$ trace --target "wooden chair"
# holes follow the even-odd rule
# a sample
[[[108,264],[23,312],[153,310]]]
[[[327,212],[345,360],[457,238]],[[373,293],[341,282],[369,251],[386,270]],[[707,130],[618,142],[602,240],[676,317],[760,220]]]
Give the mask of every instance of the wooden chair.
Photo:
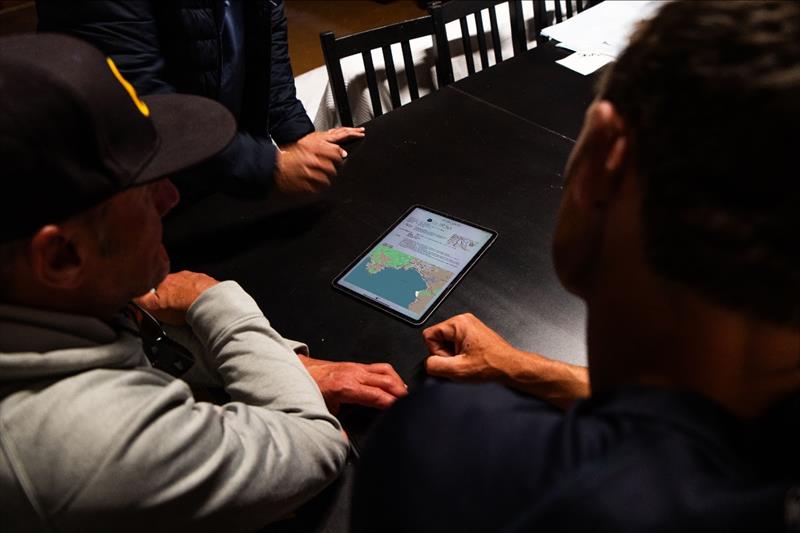
[[[419,99],[419,88],[414,68],[409,41],[413,39],[433,34],[432,18],[427,16],[337,38],[331,31],[320,33],[320,39],[333,96],[342,125],[353,126],[353,120],[341,65],[341,59],[360,53],[363,59],[369,94],[374,116],[383,114],[377,77],[371,52],[378,47],[382,50],[391,103],[394,109],[401,106],[400,90],[391,45],[400,42],[403,57],[404,71],[411,100]]]
[[[541,35],[542,30],[553,24],[562,22],[567,19],[601,2],[603,0],[554,0],[554,9],[552,13],[548,13],[546,8],[547,4],[547,0],[533,0],[534,16],[528,31],[526,29],[523,17],[520,17],[523,37],[530,30],[538,46],[550,40],[548,38]],[[517,13],[522,13],[522,0],[511,0]]]
[[[492,47],[496,64],[503,61],[498,23],[495,8],[505,0],[460,0],[445,2],[432,2],[427,9],[433,18],[434,34],[434,45],[437,55],[436,68],[439,88],[455,81],[454,77],[450,44],[446,33],[445,24],[459,19],[461,30],[461,38],[469,76],[476,72],[473,56],[472,39],[468,31],[467,17],[473,16],[477,32],[476,36],[482,69],[489,68],[488,46],[481,13],[486,8],[489,12]],[[513,51],[515,56],[527,49],[521,1],[508,1]]]
[[[534,22],[538,21],[536,25],[537,38],[543,28],[555,23],[560,23],[569,18],[601,2],[603,0],[554,0],[554,9],[551,17],[546,11],[546,0],[534,0],[534,9],[535,13]]]
[[[559,0],[555,0],[554,11],[554,15],[555,23],[559,23],[567,18],[571,18],[575,14],[579,13],[594,4],[589,0]],[[565,5],[565,14],[562,10],[562,1]]]

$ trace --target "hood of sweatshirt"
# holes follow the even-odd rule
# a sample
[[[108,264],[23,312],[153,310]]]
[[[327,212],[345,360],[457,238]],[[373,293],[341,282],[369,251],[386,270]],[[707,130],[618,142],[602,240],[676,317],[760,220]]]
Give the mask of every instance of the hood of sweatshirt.
[[[141,340],[133,334],[96,318],[23,307],[0,304],[0,383],[24,379],[54,377],[95,368],[129,368],[148,365],[142,349]],[[135,331],[135,326],[128,320],[126,325]],[[121,324],[125,319],[120,316],[118,320]]]

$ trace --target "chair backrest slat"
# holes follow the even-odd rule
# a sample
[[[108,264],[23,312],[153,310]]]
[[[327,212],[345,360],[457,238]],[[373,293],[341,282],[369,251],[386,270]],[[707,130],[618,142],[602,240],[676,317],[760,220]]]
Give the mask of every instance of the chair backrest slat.
[[[567,18],[571,18],[573,15],[573,9],[572,0],[566,0],[566,10]]]
[[[336,50],[336,40],[333,32],[323,32],[320,36],[321,43],[329,79],[335,103],[343,126],[353,126],[353,120],[347,96],[341,65]]]
[[[413,59],[411,54],[410,45],[408,40],[401,41],[401,46],[404,62],[404,67],[411,100],[419,99],[418,83],[416,77]]]
[[[466,18],[459,19],[461,30],[463,47],[469,75],[474,74],[475,72],[471,39],[468,29]]]
[[[533,22],[534,26],[534,29],[537,46],[540,46],[549,39],[541,35],[541,32],[550,24],[547,18],[547,14],[545,0],[533,0],[534,16]]]
[[[475,20],[477,32],[481,63],[483,69],[489,68],[486,38],[482,17],[482,12],[478,11],[473,15]]]
[[[373,108],[374,116],[380,116],[382,113],[382,108],[380,100],[380,95],[377,83],[377,79],[370,49],[361,53],[364,64],[370,98]]]
[[[337,39],[337,51],[340,58],[342,58],[362,52],[367,49],[374,49],[386,44],[398,42],[404,39],[412,39],[433,34],[431,16],[425,16],[419,18],[354,34]]]
[[[428,7],[434,25],[434,43],[437,57],[436,64],[437,77],[440,87],[454,82],[453,61],[446,32],[445,25],[456,20],[460,22],[463,46],[468,76],[473,74],[479,69],[473,57],[472,37],[468,37],[468,22],[470,16],[474,17],[478,50],[480,58],[481,69],[490,68],[488,53],[488,38],[482,16],[483,9],[489,9],[491,45],[494,52],[495,64],[503,61],[502,41],[496,8],[497,4],[508,3],[510,32],[514,56],[527,50],[527,40],[522,0],[460,0],[446,2],[438,1],[431,2]],[[545,0],[533,0],[535,8],[539,4]],[[535,27],[537,37],[540,28]]]
[[[354,34],[348,36],[336,38],[332,31],[319,34],[331,88],[341,123],[345,126],[353,126],[353,118],[347,95],[341,61],[344,58],[360,54],[364,65],[364,71],[374,116],[383,114],[377,76],[371,52],[378,48],[382,50],[391,103],[394,108],[401,106],[400,83],[393,56],[391,44],[401,43],[405,73],[411,100],[419,98],[419,87],[414,68],[414,63],[410,46],[410,40],[433,35],[434,29],[432,18],[430,15]]]
[[[433,22],[433,28],[434,50],[436,54],[436,68],[438,84],[440,88],[454,81],[454,77],[450,50],[446,32],[444,17],[441,3],[435,3],[429,8]]]
[[[555,19],[557,23],[559,23],[563,21],[563,13],[561,5],[561,0],[555,0],[554,5],[555,3]]]
[[[382,49],[386,74],[390,92],[390,98],[392,103],[393,109],[401,106],[399,90],[393,56],[390,46],[383,46]]]
[[[522,0],[509,0],[510,21],[512,26],[512,41],[514,56],[519,55],[527,50],[527,37],[525,27],[525,23],[523,11]]]
[[[503,59],[502,57],[501,44],[497,19],[495,9],[493,6],[488,9],[490,17],[490,26],[495,59],[496,63],[500,63]]]

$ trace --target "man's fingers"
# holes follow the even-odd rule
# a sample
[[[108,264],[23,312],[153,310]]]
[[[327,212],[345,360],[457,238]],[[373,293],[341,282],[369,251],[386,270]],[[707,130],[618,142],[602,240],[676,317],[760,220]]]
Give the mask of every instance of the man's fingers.
[[[327,141],[336,143],[355,138],[360,138],[365,136],[365,128],[361,127],[357,128],[343,127],[338,128],[334,128],[327,131],[324,137]]]
[[[329,160],[337,164],[341,164],[346,153],[340,146],[321,137],[313,142],[307,143],[303,146],[309,156],[314,156],[319,159],[324,159]]]
[[[382,389],[395,397],[401,397],[407,395],[407,388],[401,378],[396,373],[393,375],[371,372],[366,372],[361,381],[363,384]]]
[[[318,192],[330,186],[331,183],[329,178],[322,170],[309,170],[305,182],[308,192]]]
[[[317,167],[325,172],[326,176],[333,177],[337,175],[337,171],[334,160],[330,159],[318,158],[319,166]]]
[[[346,399],[342,399],[343,402],[381,409],[385,409],[392,405],[396,399],[396,397],[379,388],[366,385],[361,386],[352,390]]]
[[[377,373],[393,376],[402,381],[402,379],[391,364],[387,363],[372,363],[367,366],[370,371]]]
[[[398,374],[387,363],[377,363],[368,365],[348,362],[335,362],[320,360],[312,360],[314,364],[308,364],[312,361],[304,361],[305,366],[318,385],[329,408],[333,411],[341,404],[357,404],[372,407],[383,408],[387,407],[397,399],[407,394],[407,387]]]
[[[457,348],[455,344],[451,341],[442,340],[430,338],[425,338],[424,341],[428,350],[429,354],[448,357],[455,355]]]
[[[158,296],[155,291],[151,290],[141,296],[134,298],[133,301],[138,305],[148,310],[154,309],[158,309]]]
[[[465,377],[464,362],[465,356],[462,354],[454,356],[444,356],[432,355],[426,359],[426,370],[429,375],[454,379]]]
[[[326,178],[336,176],[337,172],[336,167],[334,161],[330,159],[323,156],[318,155],[312,159],[309,163],[309,169],[320,171],[325,174]]]
[[[455,330],[452,323],[452,318],[446,321],[427,328],[423,332],[423,339],[430,354],[437,355],[450,356],[455,355],[456,351],[460,349],[456,341]]]

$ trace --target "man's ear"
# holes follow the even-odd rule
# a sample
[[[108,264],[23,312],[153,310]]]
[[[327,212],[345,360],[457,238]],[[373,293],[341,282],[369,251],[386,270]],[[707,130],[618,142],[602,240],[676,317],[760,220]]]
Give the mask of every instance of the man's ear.
[[[88,250],[85,243],[81,243],[81,235],[74,231],[69,231],[66,227],[57,225],[48,225],[41,228],[32,238],[29,250],[30,265],[32,270],[31,274],[42,284],[51,288],[71,290],[79,288],[86,279],[87,270]]]
[[[610,102],[601,100],[593,103],[587,111],[583,128],[567,167],[567,175],[569,180],[568,189],[579,207],[585,209],[604,208],[614,196],[618,189],[624,168],[630,156],[630,139],[624,121]]]

